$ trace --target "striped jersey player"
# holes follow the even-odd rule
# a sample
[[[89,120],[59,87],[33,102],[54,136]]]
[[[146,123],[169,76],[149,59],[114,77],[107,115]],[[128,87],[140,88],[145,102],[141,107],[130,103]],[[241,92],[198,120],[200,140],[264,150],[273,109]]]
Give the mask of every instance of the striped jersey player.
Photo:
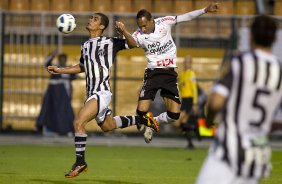
[[[251,32],[252,50],[234,55],[229,62],[224,62],[223,73],[221,78],[214,86],[208,108],[207,123],[212,124],[217,112],[222,111],[221,116],[215,141],[210,150],[210,153],[203,167],[198,179],[198,184],[230,184],[243,183],[250,184],[257,184],[262,177],[269,175],[271,168],[270,158],[271,152],[268,140],[268,135],[271,130],[273,117],[277,109],[280,105],[282,97],[282,62],[271,53],[271,47],[275,39],[275,35],[277,28],[277,23],[273,18],[263,15],[255,17],[251,27]]]
[[[158,124],[154,119],[150,113],[143,116],[119,116],[111,117],[111,111],[108,107],[111,101],[112,94],[110,90],[110,86],[109,82],[110,78],[110,69],[115,59],[117,52],[127,47],[127,43],[130,48],[136,42],[132,39],[128,39],[126,44],[125,39],[117,39],[117,38],[102,36],[109,23],[109,20],[107,16],[101,13],[96,13],[90,18],[86,28],[89,33],[89,40],[82,45],[80,62],[73,66],[61,68],[54,66],[48,66],[48,71],[53,74],[72,74],[84,72],[86,77],[86,89],[87,99],[84,105],[80,110],[73,123],[74,124],[75,136],[74,140],[76,160],[69,171],[65,176],[67,178],[77,177],[81,173],[87,170],[87,164],[85,160],[85,155],[87,135],[85,128],[88,122],[95,118],[102,131],[107,132],[119,128],[125,128],[133,125],[140,124],[151,127],[158,131]]]

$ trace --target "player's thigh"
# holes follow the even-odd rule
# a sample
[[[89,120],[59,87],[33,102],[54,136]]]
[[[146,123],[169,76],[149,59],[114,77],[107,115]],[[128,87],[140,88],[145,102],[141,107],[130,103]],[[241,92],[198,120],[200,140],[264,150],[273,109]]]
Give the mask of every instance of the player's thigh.
[[[167,109],[167,111],[174,112],[174,113],[178,113],[180,112],[180,108],[181,104],[168,97],[163,97],[165,105]]]
[[[210,155],[209,155],[206,159],[203,166],[202,167],[196,183],[197,184],[235,184],[233,183],[234,179],[234,175],[230,167],[228,167],[227,163],[226,163],[221,160],[215,158],[214,156]]]
[[[79,112],[76,118],[77,123],[85,123],[91,120],[97,115],[98,111],[98,103],[96,99],[94,98],[86,102]]]

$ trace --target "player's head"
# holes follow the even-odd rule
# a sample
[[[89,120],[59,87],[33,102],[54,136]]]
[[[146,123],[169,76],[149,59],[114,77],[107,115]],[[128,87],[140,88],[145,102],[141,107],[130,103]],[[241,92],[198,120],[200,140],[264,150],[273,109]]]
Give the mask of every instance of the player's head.
[[[102,32],[108,27],[109,21],[108,17],[105,14],[101,13],[95,13],[95,14],[91,16],[87,25],[86,29],[88,29],[90,31],[101,30]]]
[[[67,59],[67,55],[63,53],[58,55],[59,65],[62,66],[66,66]]]
[[[260,15],[255,17],[251,25],[251,41],[253,46],[271,47],[274,42],[276,38],[276,31],[278,27],[277,21],[273,18],[269,16],[265,15]]]
[[[186,55],[184,58],[184,64],[183,62],[184,66],[184,70],[191,69],[192,67],[192,59],[191,55]]]
[[[154,20],[150,12],[144,9],[140,9],[142,10],[138,11],[136,18],[137,23],[138,27],[142,30],[141,31],[147,34],[149,34],[153,32],[155,27]]]

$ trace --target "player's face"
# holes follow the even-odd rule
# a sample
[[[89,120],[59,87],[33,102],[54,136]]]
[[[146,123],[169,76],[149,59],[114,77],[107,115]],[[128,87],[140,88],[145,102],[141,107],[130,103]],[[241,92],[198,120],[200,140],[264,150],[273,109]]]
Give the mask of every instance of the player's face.
[[[137,24],[139,28],[140,28],[143,33],[148,34],[152,33],[154,30],[154,22],[152,17],[150,20],[145,19],[147,18],[146,17],[142,17],[138,19],[137,20]]]
[[[97,30],[101,30],[103,25],[101,25],[101,17],[98,15],[94,15],[92,16],[91,16],[88,23],[86,27],[87,30],[93,30],[91,31]]]

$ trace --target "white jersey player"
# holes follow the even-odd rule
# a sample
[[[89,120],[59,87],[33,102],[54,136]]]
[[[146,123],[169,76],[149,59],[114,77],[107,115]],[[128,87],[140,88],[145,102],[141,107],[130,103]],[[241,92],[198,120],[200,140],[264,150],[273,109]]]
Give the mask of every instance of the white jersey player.
[[[144,9],[140,10],[137,14],[136,19],[139,29],[132,35],[136,42],[136,46],[144,49],[148,63],[145,71],[144,82],[139,97],[138,106],[136,111],[138,115],[142,116],[147,113],[152,100],[153,101],[158,90],[161,90],[161,95],[163,98],[168,112],[164,112],[155,118],[160,123],[172,123],[179,119],[180,111],[180,105],[181,105],[177,83],[177,73],[173,69],[177,67],[176,54],[176,47],[171,34],[171,27],[181,22],[189,21],[202,15],[209,12],[216,12],[218,9],[218,3],[213,3],[203,9],[197,10],[177,16],[167,16],[155,19],[152,16],[150,12]],[[147,127],[144,136],[147,143],[151,142],[153,131]],[[117,27],[118,31],[127,38],[130,36],[124,33],[125,28],[122,22],[118,22]]]
[[[254,18],[251,28],[251,34],[252,50],[247,52],[240,53],[232,56],[230,61],[225,61],[221,78],[215,85],[209,101],[207,117],[207,124],[211,125],[218,111],[222,112],[216,138],[199,176],[197,183],[202,184],[257,184],[263,176],[268,176],[271,169],[270,159],[271,151],[268,142],[268,135],[271,129],[272,121],[276,108],[280,106],[282,95],[282,63],[271,52],[271,47],[275,40],[276,31],[278,27],[277,21],[270,17],[265,15],[261,15]]]

